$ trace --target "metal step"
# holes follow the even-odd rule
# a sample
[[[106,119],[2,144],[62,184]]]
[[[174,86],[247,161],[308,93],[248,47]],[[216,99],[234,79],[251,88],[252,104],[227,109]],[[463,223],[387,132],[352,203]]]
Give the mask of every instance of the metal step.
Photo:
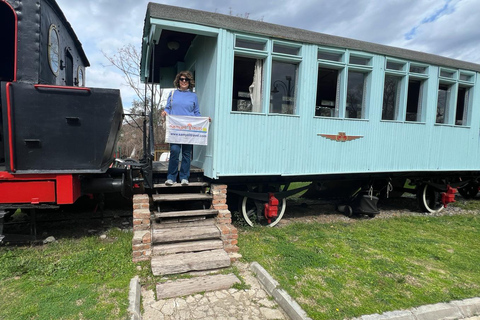
[[[209,185],[209,183],[205,182],[191,182],[187,185],[181,185],[180,183],[176,183],[173,185],[165,185],[164,183],[158,184],[154,184],[154,188],[179,188],[198,187],[208,187]]]
[[[186,217],[199,216],[203,216],[214,215],[218,214],[218,210],[210,209],[205,209],[203,210],[193,210],[175,211],[155,213],[155,219],[166,218]]]
[[[181,193],[179,194],[156,194],[152,195],[152,198],[154,202],[179,201],[202,200],[210,200],[212,199],[212,195],[203,193]]]

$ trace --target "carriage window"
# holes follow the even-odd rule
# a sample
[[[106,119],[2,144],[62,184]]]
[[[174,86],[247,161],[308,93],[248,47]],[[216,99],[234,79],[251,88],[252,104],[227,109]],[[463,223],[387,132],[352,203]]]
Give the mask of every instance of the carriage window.
[[[365,119],[365,109],[364,104],[366,81],[366,73],[358,71],[351,71],[351,69],[348,73],[348,79],[345,117],[350,118]]]
[[[444,123],[448,123],[448,119],[447,119],[451,98],[452,100],[452,93],[451,95],[452,86],[447,84],[440,84],[439,86],[438,93],[437,106],[436,123],[442,124]]]
[[[410,64],[409,72],[410,71],[412,73],[422,74],[426,74],[427,68],[426,66],[418,65],[414,64]]]
[[[85,77],[83,68],[80,66],[78,66],[77,71],[77,79],[76,84],[77,86],[84,87],[85,85]]]
[[[244,39],[240,38],[236,38],[235,43],[235,47],[242,48],[257,50],[261,50],[261,51],[265,50],[265,45],[267,44],[263,41],[257,41]]]
[[[49,30],[48,51],[49,64],[52,72],[56,75],[58,75],[59,69],[60,60],[59,53],[59,38],[57,29],[55,25],[51,25]]]
[[[233,86],[232,111],[251,112],[262,112],[262,95],[263,73],[263,60],[254,58],[235,56],[234,65]]]
[[[272,61],[271,94],[270,113],[289,114],[296,114],[296,109],[295,100],[297,75],[298,69],[298,65],[294,63],[279,61]]]
[[[397,120],[398,118],[399,109],[401,96],[402,77],[398,76],[386,75],[384,85],[383,103],[382,112],[382,120]]]
[[[292,55],[298,55],[299,53],[299,48],[297,47],[288,46],[275,43],[274,42],[273,51],[273,52],[278,53],[280,53]]]
[[[464,87],[459,87],[458,90],[457,99],[456,112],[455,121],[455,125],[465,126],[469,124],[467,122],[468,118],[468,114],[468,109],[470,93],[470,88]]]
[[[329,68],[319,67],[318,72],[316,105],[315,116],[332,117],[339,117],[339,89],[338,91],[339,83],[339,70]]]
[[[441,69],[440,72],[440,77],[454,79],[456,74],[456,72],[451,70]]]
[[[386,67],[387,69],[400,71],[404,70],[405,63],[389,61],[387,61]]]
[[[420,80],[410,79],[408,85],[407,104],[407,108],[405,120],[413,122],[422,122],[422,107],[423,99],[424,81]]]
[[[360,56],[350,55],[349,63],[351,64],[367,66],[370,65],[371,59],[370,57],[364,57]]]
[[[323,51],[319,51],[318,54],[318,59],[330,61],[339,62],[343,61],[343,52],[333,52]]]

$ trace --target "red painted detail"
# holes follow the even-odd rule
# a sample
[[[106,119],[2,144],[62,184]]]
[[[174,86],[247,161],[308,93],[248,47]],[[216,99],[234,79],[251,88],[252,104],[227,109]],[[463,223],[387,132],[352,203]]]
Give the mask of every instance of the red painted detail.
[[[17,66],[18,46],[18,17],[15,10],[14,9],[8,2],[2,1],[3,2],[11,9],[14,15],[15,21],[15,42],[14,46],[15,46],[14,52],[15,50],[14,57],[14,76],[13,81],[17,81]]]
[[[278,215],[278,210],[279,200],[275,197],[273,193],[269,193],[269,198],[268,203],[264,203],[264,212],[265,218],[269,221],[267,222],[271,224],[272,218],[276,218]]]
[[[13,127],[12,129],[13,124],[12,113],[11,94],[10,90],[11,82],[10,82],[6,84],[6,88],[7,110],[7,119],[8,125],[9,143],[9,147],[10,167],[11,172],[15,172],[14,160],[13,147]]]
[[[81,185],[79,176],[75,175],[63,174],[59,175],[53,174],[47,174],[43,175],[39,174],[13,175],[7,172],[0,172],[0,203],[44,203],[73,204],[81,195]],[[35,190],[36,187],[40,190]]]
[[[447,191],[442,193],[441,195],[442,199],[442,203],[446,208],[449,203],[455,202],[455,194],[457,191],[457,189],[453,188],[448,185],[447,186]]]
[[[48,85],[37,84],[33,86],[38,89],[60,89],[73,90],[86,91],[90,92],[92,90],[89,88],[82,87],[66,86]]]
[[[324,137],[324,138],[339,142],[345,142],[354,140],[359,139],[364,137],[362,136],[358,136],[348,135],[347,136],[345,132],[340,132],[336,135],[324,134],[317,134],[320,136]]]
[[[0,183],[0,203],[29,203],[33,204],[44,203],[55,203],[55,181],[6,181]]]
[[[70,175],[57,175],[57,204],[71,204],[75,202],[81,195],[81,186],[80,181],[78,176]]]

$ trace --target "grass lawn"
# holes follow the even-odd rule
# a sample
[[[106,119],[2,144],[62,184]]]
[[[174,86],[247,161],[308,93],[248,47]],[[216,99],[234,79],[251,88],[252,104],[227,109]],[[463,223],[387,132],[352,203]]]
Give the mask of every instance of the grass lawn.
[[[480,296],[480,215],[464,215],[433,217],[420,216],[385,219],[358,220],[352,223],[337,222],[329,224],[311,223],[293,223],[281,228],[256,228],[242,229],[239,235],[240,252],[248,262],[258,261],[302,307],[312,319],[341,319],[407,308],[434,303]]]
[[[90,236],[77,239],[63,239],[45,246],[19,247],[0,247],[0,319],[4,320],[31,319],[39,320],[46,319],[87,319],[91,320],[122,319],[127,318],[129,281],[137,272],[135,265],[131,261],[131,249],[132,233],[113,229],[107,233],[107,238],[102,240],[97,236]]]

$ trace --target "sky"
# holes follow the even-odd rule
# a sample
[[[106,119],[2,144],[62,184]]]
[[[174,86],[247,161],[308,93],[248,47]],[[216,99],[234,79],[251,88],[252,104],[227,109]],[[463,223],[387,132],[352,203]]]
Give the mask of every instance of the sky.
[[[333,35],[425,52],[480,64],[480,0],[287,0],[241,0],[184,0],[180,2],[169,0],[157,0],[158,3],[236,16]],[[109,63],[104,55],[113,56],[118,49],[131,44],[140,50],[147,0],[56,0],[75,31],[82,44],[91,65],[86,72],[86,86],[93,87],[116,88],[121,89],[124,108],[128,109],[136,95],[128,86],[121,73]]]

